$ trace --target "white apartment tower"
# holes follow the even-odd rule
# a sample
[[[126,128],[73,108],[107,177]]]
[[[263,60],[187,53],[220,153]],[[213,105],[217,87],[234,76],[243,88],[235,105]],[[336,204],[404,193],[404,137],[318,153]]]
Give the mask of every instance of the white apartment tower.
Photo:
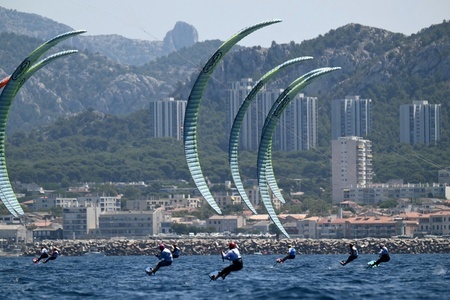
[[[332,140],[336,140],[340,137],[351,136],[365,137],[370,131],[371,127],[371,119],[372,99],[360,99],[360,96],[346,96],[345,99],[335,99],[331,101],[332,136]]]
[[[419,101],[413,101],[413,104],[405,104],[400,106],[400,143],[407,143],[412,145],[420,143],[428,145],[436,145],[440,138],[440,104],[428,104],[428,100],[423,100]]]
[[[366,187],[372,183],[373,170],[372,165],[372,152],[371,141],[362,139],[361,137],[351,136],[349,137],[341,137],[336,140],[332,140],[332,187],[333,203],[338,203],[344,201],[344,192],[346,189],[358,187]]]
[[[253,150],[257,149],[261,133],[260,130],[256,131],[258,129],[262,128],[261,122],[264,122],[264,118],[262,121],[258,119],[261,115],[257,112],[262,109],[259,107],[255,107],[255,102],[260,102],[260,95],[258,92],[257,98],[253,100],[252,104],[247,111],[247,112],[241,126],[239,144],[244,149]],[[227,113],[227,129],[228,137],[236,115],[242,103],[252,88],[254,84],[253,80],[250,78],[244,78],[239,81],[231,82],[231,87],[227,91],[228,106]],[[254,132],[253,133],[252,128],[256,128]],[[264,86],[260,92],[264,91]]]
[[[305,97],[303,93],[297,95],[295,99],[290,104],[283,114],[285,116],[280,119],[280,126],[286,130],[280,130],[280,142],[279,140],[280,149],[285,151],[308,150],[316,147],[318,138],[317,127],[318,118],[317,97]]]
[[[168,98],[157,101],[151,101],[149,109],[150,119],[150,131],[153,137],[172,137],[178,140],[182,140],[183,136],[183,126],[185,113],[187,102],[186,100],[176,100],[173,98]]]
[[[317,97],[305,97],[304,94],[299,94],[290,104],[283,113],[274,132],[273,141],[273,148],[276,150],[288,151],[305,150],[317,147]],[[263,87],[257,94],[249,108],[245,116],[241,126],[239,144],[240,148],[248,150],[257,150],[265,120],[273,104],[276,100],[283,90],[279,89],[274,89],[268,90]],[[250,78],[245,78],[240,81],[231,83],[231,87],[227,92],[229,106],[227,112],[227,128],[230,129],[242,103],[252,88],[255,82]]]

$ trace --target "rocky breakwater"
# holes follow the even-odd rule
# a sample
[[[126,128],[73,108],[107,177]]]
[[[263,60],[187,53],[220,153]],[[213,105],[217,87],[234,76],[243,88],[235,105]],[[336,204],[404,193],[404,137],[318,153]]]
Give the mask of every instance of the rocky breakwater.
[[[284,239],[280,240],[270,239],[256,239],[250,238],[244,239],[240,238],[232,239],[193,238],[177,239],[154,239],[145,240],[68,240],[46,241],[29,245],[25,248],[23,255],[29,256],[38,255],[41,245],[45,245],[50,248],[54,246],[60,249],[61,254],[67,256],[80,256],[93,251],[103,253],[108,256],[153,255],[159,253],[158,244],[163,243],[171,249],[173,244],[177,244],[182,250],[182,255],[217,255],[221,249],[227,249],[228,243],[232,240],[238,244],[241,254],[245,255],[257,253],[268,254],[282,254],[286,252],[290,244],[296,248],[298,254],[340,254],[347,253],[347,246],[349,242],[354,242],[361,254],[371,254],[376,253],[380,242],[385,243],[392,254],[450,253],[450,238],[392,239],[380,239],[370,238],[350,240],[346,239]]]

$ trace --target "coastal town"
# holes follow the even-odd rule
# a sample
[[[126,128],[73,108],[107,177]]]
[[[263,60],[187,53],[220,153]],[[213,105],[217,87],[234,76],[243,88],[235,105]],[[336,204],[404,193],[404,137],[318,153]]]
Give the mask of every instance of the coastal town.
[[[155,199],[122,200],[123,195],[108,196],[92,194],[88,184],[66,190],[79,197],[68,197],[54,196],[53,191],[45,191],[36,185],[23,185],[37,195],[33,199],[23,202],[27,217],[22,220],[6,214],[1,216],[0,235],[3,255],[14,253],[19,255],[35,253],[33,245],[48,244],[56,244],[74,255],[81,255],[94,249],[103,251],[111,255],[146,253],[145,249],[151,249],[158,241],[181,242],[186,253],[199,254],[212,252],[211,240],[239,240],[248,253],[271,253],[283,248],[285,237],[279,234],[273,227],[272,222],[267,214],[253,214],[249,209],[225,215],[214,214],[204,219],[196,218],[196,213],[206,205],[201,196],[194,194],[185,194],[175,186],[164,187],[168,196]],[[371,243],[381,239],[398,239],[401,251],[448,251],[450,231],[450,200],[424,197],[398,199],[396,207],[382,208],[377,206],[363,205],[349,200],[341,202],[332,209],[337,213],[321,216],[317,216],[306,213],[280,213],[278,217],[290,235],[290,238],[298,243],[298,248],[304,247],[305,254],[314,250],[320,241],[320,251],[331,253],[342,251],[346,240],[359,240],[369,248]],[[231,187],[225,191],[214,193],[214,197],[222,207],[242,207],[240,196]],[[136,183],[117,183],[121,188],[132,187],[136,189],[147,187],[144,182]],[[404,244],[405,240],[422,239],[420,249]],[[141,249],[132,243],[127,247],[123,246],[124,241],[131,241],[145,241]],[[443,238],[444,247],[440,247],[440,242],[425,242],[428,246],[424,247],[424,241],[432,241],[437,238]],[[283,211],[283,204],[274,197],[273,200],[277,209]],[[261,205],[255,196],[255,207]],[[435,245],[435,249],[429,245]]]

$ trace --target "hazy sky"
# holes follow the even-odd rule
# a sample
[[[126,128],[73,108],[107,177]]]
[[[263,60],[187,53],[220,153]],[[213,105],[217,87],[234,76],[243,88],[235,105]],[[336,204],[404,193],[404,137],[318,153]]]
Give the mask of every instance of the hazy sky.
[[[223,1],[201,0],[77,0],[0,0],[0,6],[18,11],[38,14],[67,25],[75,29],[85,29],[89,35],[108,34],[118,34],[126,37],[147,40],[162,40],[167,32],[172,29],[177,21],[183,21],[194,26],[198,32],[200,41],[215,39],[225,40],[244,28],[266,20],[282,18],[283,22],[261,29],[242,40],[239,44],[247,46],[260,45],[267,47],[274,41],[278,43],[299,42],[316,37],[329,31],[350,23],[355,23],[407,34],[416,33],[422,29],[446,20],[450,20],[450,0],[308,0],[227,0]]]

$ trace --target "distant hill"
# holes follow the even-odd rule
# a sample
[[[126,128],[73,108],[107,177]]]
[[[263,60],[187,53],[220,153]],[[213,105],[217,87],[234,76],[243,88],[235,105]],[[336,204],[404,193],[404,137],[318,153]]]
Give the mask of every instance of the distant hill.
[[[101,35],[93,36],[88,34],[65,41],[65,44],[81,50],[86,50],[92,53],[99,53],[118,63],[130,65],[142,65],[157,58],[181,49],[185,47],[189,47],[198,42],[198,34],[196,29],[191,25],[181,21],[176,23],[173,29],[167,33],[163,41],[153,41],[135,40],[123,37],[119,35]],[[44,41],[65,32],[74,30],[73,28],[36,14],[23,13],[15,10],[11,10],[0,7],[0,32],[11,32],[20,35],[30,36]],[[76,28],[77,31],[85,28]]]
[[[13,32],[19,35],[23,35],[33,37],[42,40],[47,40],[61,33],[73,30],[71,27],[54,21],[48,18],[35,14],[27,13],[23,13],[16,10],[6,9],[0,6],[0,32]]]

